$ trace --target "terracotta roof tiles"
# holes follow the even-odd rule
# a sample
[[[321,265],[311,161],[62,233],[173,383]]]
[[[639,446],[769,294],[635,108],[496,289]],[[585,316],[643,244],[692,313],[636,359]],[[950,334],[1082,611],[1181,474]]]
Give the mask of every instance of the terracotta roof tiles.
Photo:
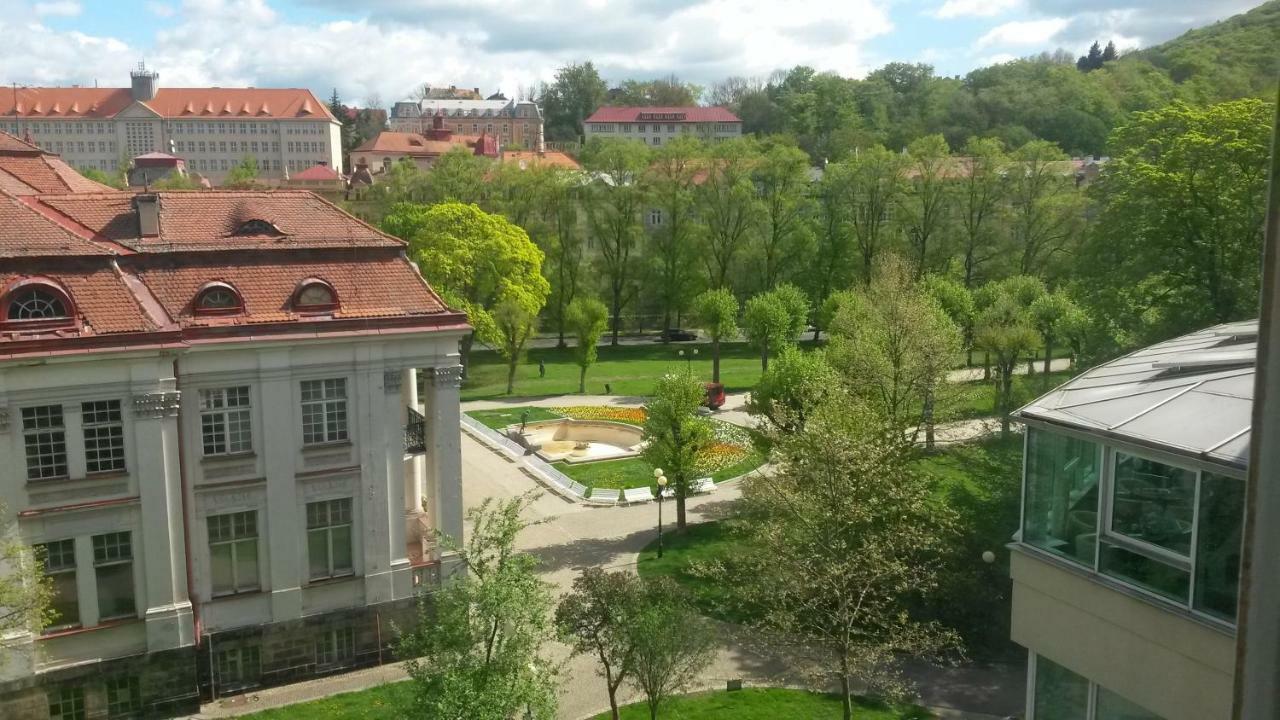
[[[318,101],[309,89],[297,88],[162,88],[157,89],[154,99],[140,103],[162,117],[168,118],[197,117],[224,117],[327,120],[336,121],[325,104]],[[27,117],[110,119],[134,104],[131,89],[125,88],[52,87],[46,88],[30,87],[0,92],[0,114]]]

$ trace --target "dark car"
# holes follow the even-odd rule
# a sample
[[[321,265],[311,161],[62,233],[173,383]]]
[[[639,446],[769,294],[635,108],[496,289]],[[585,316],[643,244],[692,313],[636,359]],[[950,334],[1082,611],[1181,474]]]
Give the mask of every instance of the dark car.
[[[697,339],[697,334],[695,331],[676,328],[670,328],[661,332],[660,339],[667,341],[693,341]]]

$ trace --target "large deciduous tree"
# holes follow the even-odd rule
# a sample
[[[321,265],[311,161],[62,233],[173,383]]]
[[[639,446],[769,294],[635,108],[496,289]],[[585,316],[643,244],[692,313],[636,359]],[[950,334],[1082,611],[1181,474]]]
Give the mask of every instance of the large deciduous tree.
[[[848,202],[853,173],[848,163],[830,163],[824,170],[822,177],[815,189],[816,207],[811,220],[816,241],[814,256],[806,272],[807,284],[818,308],[824,307],[829,297],[838,288],[847,287],[852,281],[851,264],[853,257],[853,236]],[[821,321],[815,323],[814,341],[818,340],[825,323]]]
[[[1034,297],[1028,302],[1027,295],[1017,293],[1015,277],[992,286],[989,301],[975,320],[974,346],[990,354],[996,374],[996,409],[1001,419],[1001,438],[1008,438],[1010,431],[1009,413],[1013,410],[1013,376],[1019,359],[1034,350],[1040,340],[1030,310]]]
[[[544,305],[550,288],[541,271],[543,253],[529,238],[525,231],[500,216],[487,213],[473,205],[446,203],[429,206],[398,202],[383,219],[382,230],[408,241],[410,255],[432,286],[449,305],[466,312],[475,334],[464,339],[461,349],[462,361],[465,369],[474,337],[493,348],[502,345],[502,337],[493,314],[499,303],[510,303],[519,307],[524,314],[535,317]]]
[[[528,342],[537,331],[538,316],[536,311],[531,311],[530,307],[513,298],[507,298],[500,301],[491,312],[498,335],[498,351],[507,362],[507,375],[506,394],[513,394],[515,374]]]
[[[608,87],[590,60],[583,63],[572,63],[558,69],[551,84],[542,88],[540,98],[545,117],[545,132],[547,139],[559,141],[573,141],[582,137],[584,120],[604,103]]]
[[[51,581],[43,571],[46,561],[44,548],[35,549],[23,542],[15,526],[7,520],[6,506],[0,501],[0,665],[4,664],[12,643],[20,642],[31,635],[37,634],[50,623],[60,619],[54,606],[55,594]],[[76,618],[64,618],[72,622]]]
[[[600,663],[597,671],[605,680],[612,720],[620,719],[616,692],[632,673],[635,650],[635,621],[643,591],[641,578],[629,571],[608,571],[598,568],[586,568],[574,580],[571,590],[559,602],[555,615],[558,629],[575,654],[590,654]]]
[[[720,382],[721,343],[726,339],[731,339],[738,334],[737,318],[739,310],[739,304],[733,293],[725,288],[704,291],[693,300],[693,314],[695,319],[709,336],[712,343],[712,351],[713,371],[712,382]]]
[[[569,329],[577,338],[574,354],[574,358],[580,369],[579,393],[584,393],[586,373],[597,357],[597,344],[608,324],[608,308],[596,298],[578,297],[568,307],[566,323]]]
[[[745,305],[742,321],[743,331],[750,343],[760,352],[762,372],[768,370],[769,356],[783,347],[794,344],[806,325],[809,308],[807,300],[799,289],[792,285],[785,284],[772,290],[753,296]]]
[[[645,582],[633,621],[631,637],[633,642],[631,683],[643,693],[651,720],[657,720],[661,706],[672,696],[693,684],[714,658],[715,634],[707,621],[695,610],[678,585],[669,578],[659,577]]]
[[[761,289],[770,290],[786,278],[808,257],[812,255],[812,231],[809,219],[812,201],[809,195],[810,184],[808,159],[803,151],[782,141],[775,141],[767,144],[753,172],[753,179],[759,195],[761,215],[756,234],[756,253]]]
[[[695,479],[697,457],[712,441],[711,428],[697,412],[705,396],[704,388],[686,371],[667,373],[660,378],[645,407],[644,437],[648,443],[643,451],[644,458],[652,466],[663,469],[673,491],[677,506],[677,528],[684,529],[686,525],[685,499],[692,493],[692,484]]]
[[[930,135],[913,140],[907,149],[905,189],[902,206],[906,232],[911,248],[915,277],[919,278],[931,269],[930,263],[948,215],[951,199],[950,178],[954,170],[950,150],[943,135]]]
[[[625,140],[593,141],[584,158],[584,167],[596,176],[585,192],[585,206],[589,229],[599,251],[597,260],[607,286],[611,314],[612,346],[618,344],[622,310],[634,294],[634,279],[633,256],[642,232],[640,214],[646,203],[646,189],[641,180],[650,159],[645,145]]]
[[[662,316],[662,329],[672,328],[673,317],[687,306],[696,286],[698,257],[696,244],[692,241],[697,231],[696,219],[693,213],[695,180],[699,172],[705,172],[705,149],[700,141],[688,136],[679,136],[655,152],[654,161],[645,177],[649,190],[649,204],[652,211],[649,232],[649,257],[653,270],[650,288],[658,300]]]
[[[833,395],[842,391],[842,379],[821,352],[806,352],[794,346],[784,346],[750,394],[747,404],[748,411],[766,419],[775,427],[785,432],[797,432],[803,430],[807,416]]]
[[[758,221],[761,210],[759,199],[751,175],[759,156],[755,141],[750,138],[723,142],[715,145],[709,155],[707,166],[695,192],[696,210],[701,223],[704,261],[707,269],[708,286],[713,289],[729,287],[729,281],[734,267]]]
[[[998,253],[999,241],[1003,227],[1001,213],[1004,209],[1007,192],[1007,157],[1002,143],[996,138],[970,138],[963,149],[965,159],[958,170],[961,174],[956,193],[955,210],[963,229],[961,262],[964,287],[974,289],[982,266]]]
[[[870,284],[876,261],[888,240],[887,236],[891,227],[891,210],[899,199],[903,188],[902,172],[904,161],[901,156],[880,146],[875,146],[862,151],[850,161],[851,173],[847,199],[850,209],[850,220],[861,256],[863,283]]]
[[[1078,186],[1075,171],[1066,155],[1052,143],[1035,139],[1013,151],[1008,171],[1011,239],[1018,258],[1017,270],[1022,274],[1046,276],[1052,270],[1051,263],[1057,260],[1059,254],[1072,250],[1083,225],[1084,198]]]

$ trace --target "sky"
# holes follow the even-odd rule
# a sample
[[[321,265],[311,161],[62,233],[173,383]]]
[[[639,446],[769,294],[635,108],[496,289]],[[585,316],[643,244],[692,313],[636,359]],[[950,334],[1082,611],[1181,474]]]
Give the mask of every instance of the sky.
[[[128,86],[128,70],[141,62],[159,73],[162,87],[214,86],[308,87],[326,100],[335,87],[344,101],[388,106],[424,85],[478,87],[485,93],[526,94],[566,63],[592,60],[608,82],[674,75],[705,86],[731,75],[763,78],[776,69],[802,64],[856,78],[892,61],[930,63],[942,75],[962,75],[977,67],[1060,48],[1079,55],[1094,41],[1113,40],[1121,50],[1152,45],[1261,4],[1260,0],[719,0],[0,0],[0,82],[7,84]]]

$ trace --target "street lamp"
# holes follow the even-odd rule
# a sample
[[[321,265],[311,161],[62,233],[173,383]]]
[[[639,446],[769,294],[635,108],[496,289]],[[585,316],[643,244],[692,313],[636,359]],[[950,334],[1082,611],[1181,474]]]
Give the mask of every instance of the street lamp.
[[[698,349],[694,348],[687,355],[685,350],[681,348],[678,352],[678,355],[686,359],[687,369],[691,374],[691,360],[698,355]]]
[[[655,468],[653,472],[658,489],[658,522],[657,545],[658,543],[657,556],[660,560],[663,556],[662,529],[662,510],[665,491],[668,482],[661,468]]]

